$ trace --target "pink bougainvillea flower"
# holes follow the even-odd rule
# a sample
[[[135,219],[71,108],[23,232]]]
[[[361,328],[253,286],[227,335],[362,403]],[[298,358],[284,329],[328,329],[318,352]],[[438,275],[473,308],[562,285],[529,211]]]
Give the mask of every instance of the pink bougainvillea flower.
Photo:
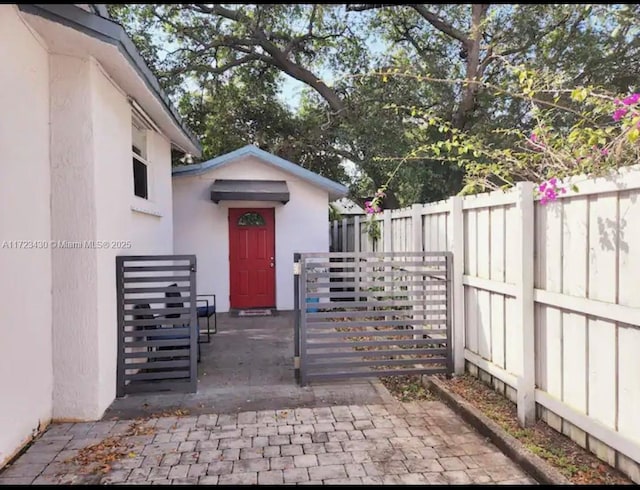
[[[540,200],[540,204],[544,205],[550,202],[556,201],[560,193],[565,194],[566,192],[566,188],[558,186],[558,181],[557,177],[553,177],[547,181],[542,182],[538,187],[538,189],[542,195]]]
[[[635,93],[631,95],[622,100],[622,103],[627,106],[637,104],[640,99],[640,93]]]
[[[616,120],[616,122],[623,118],[628,112],[628,109],[624,108],[619,108],[614,112],[612,117],[615,122]]]
[[[602,156],[606,156],[605,157],[609,155],[609,150],[606,148],[602,148],[600,152]]]
[[[531,133],[530,138],[530,139],[533,143],[537,143],[538,142],[538,138],[536,134],[537,133]]]
[[[365,212],[368,214],[372,214],[381,212],[381,208],[378,204],[374,204],[374,201],[365,201]]]

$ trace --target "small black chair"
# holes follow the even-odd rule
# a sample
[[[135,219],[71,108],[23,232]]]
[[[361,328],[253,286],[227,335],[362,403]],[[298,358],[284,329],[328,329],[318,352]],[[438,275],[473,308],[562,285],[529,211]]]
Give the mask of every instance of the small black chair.
[[[216,297],[216,294],[202,294],[196,296],[199,298],[206,298],[204,299],[198,299],[196,303],[205,303],[205,306],[197,306],[197,318],[207,318],[207,325],[206,336],[207,340],[202,342],[210,343],[212,333],[217,333]],[[210,325],[210,318],[213,317],[214,327],[212,332]],[[212,301],[210,305],[208,297],[212,299]]]
[[[211,339],[211,334],[217,333],[216,297],[216,294],[201,294],[196,297],[206,299],[197,299],[195,303],[204,303],[204,306],[197,306],[196,310],[197,312],[197,318],[206,318],[207,320],[206,341],[201,339],[201,332],[198,326],[198,343],[210,343]],[[166,292],[166,297],[181,297],[180,293],[176,291]],[[167,307],[182,307],[183,303],[177,303],[173,304],[167,303]],[[213,317],[214,328],[211,331],[210,318]],[[177,287],[177,283],[174,283],[169,286],[170,288]],[[212,298],[211,304],[207,298]],[[172,317],[180,317],[176,315]]]

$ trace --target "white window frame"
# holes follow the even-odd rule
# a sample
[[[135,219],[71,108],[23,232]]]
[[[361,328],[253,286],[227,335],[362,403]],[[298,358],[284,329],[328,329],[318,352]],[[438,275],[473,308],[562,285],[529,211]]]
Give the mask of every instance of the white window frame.
[[[135,199],[148,202],[153,202],[153,170],[152,163],[149,158],[149,134],[152,129],[149,124],[145,123],[145,117],[133,108],[132,109],[132,134],[134,126],[138,130],[144,133],[144,148],[140,149],[143,155],[138,155],[133,149],[133,136],[132,139],[132,158],[138,161],[146,166],[146,185],[147,197],[145,198],[135,194],[135,183],[133,195]]]
[[[143,110],[136,102],[133,98],[128,98],[131,108],[132,140],[132,158],[137,160],[146,165],[147,171],[147,199],[135,195],[135,191],[133,179],[133,168],[132,171],[132,177],[131,210],[134,212],[156,217],[162,217],[163,214],[155,201],[156,197],[155,189],[156,185],[153,158],[149,155],[150,145],[150,137],[153,132],[162,133],[154,122]],[[133,129],[134,125],[145,133],[143,152],[144,156],[137,155],[133,150]]]

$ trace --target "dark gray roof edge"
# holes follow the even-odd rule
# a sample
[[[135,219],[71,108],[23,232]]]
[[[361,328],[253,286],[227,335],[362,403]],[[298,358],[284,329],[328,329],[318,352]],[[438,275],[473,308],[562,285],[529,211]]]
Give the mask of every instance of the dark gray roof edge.
[[[18,4],[18,8],[24,12],[42,17],[48,20],[53,21],[82,32],[103,42],[109,43],[115,46],[131,64],[151,91],[161,103],[167,112],[182,131],[198,150],[203,151],[200,142],[186,126],[166,94],[140,54],[134,44],[120,24],[110,19],[97,14],[93,14],[71,4]]]
[[[173,167],[172,172],[172,176],[189,175],[198,175],[219,167],[245,156],[253,156],[270,164],[286,172],[290,173],[310,182],[326,190],[336,196],[343,197],[348,194],[348,188],[344,185],[322,176],[316,173],[306,169],[294,163],[284,159],[250,144],[228,153],[219,156],[213,159],[197,164]]]
[[[107,9],[106,4],[90,4],[93,9],[95,13],[107,19],[111,19]]]

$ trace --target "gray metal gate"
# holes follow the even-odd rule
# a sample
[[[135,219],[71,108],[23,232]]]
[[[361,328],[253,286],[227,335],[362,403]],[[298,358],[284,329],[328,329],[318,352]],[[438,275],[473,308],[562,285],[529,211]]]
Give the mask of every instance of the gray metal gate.
[[[197,388],[197,352],[198,326],[196,312],[196,259],[194,255],[168,255],[164,256],[117,256],[116,262],[118,333],[117,396],[123,396],[128,393],[170,390],[174,391],[195,392]]]
[[[294,255],[296,325],[295,330],[296,377],[303,386],[310,381],[368,376],[453,373],[451,334],[451,298],[452,256],[450,252],[360,253],[341,252],[337,253],[307,253]]]

